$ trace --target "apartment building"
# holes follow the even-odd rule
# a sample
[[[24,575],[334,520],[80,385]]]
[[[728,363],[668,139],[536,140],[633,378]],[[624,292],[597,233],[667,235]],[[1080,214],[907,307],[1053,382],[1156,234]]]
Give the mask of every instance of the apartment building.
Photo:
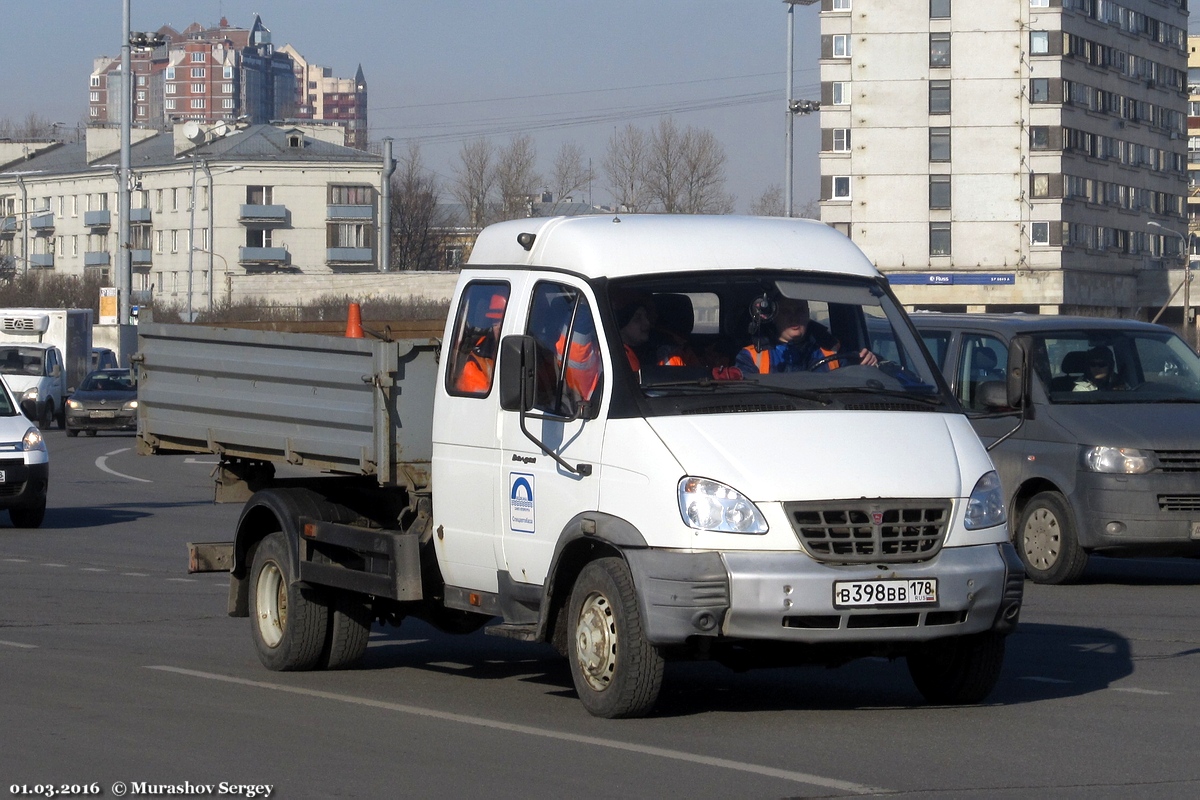
[[[849,235],[887,275],[903,302],[918,308],[1148,316],[1164,303],[1180,277],[1187,224],[1187,1],[1178,0],[821,0],[821,219]]]
[[[295,76],[295,88],[294,111],[296,119],[309,120],[323,120],[336,123],[345,129],[347,146],[366,149],[368,141],[367,104],[367,86],[365,77],[360,64],[353,79],[334,77],[331,68],[311,63],[291,45],[285,45],[279,50],[291,57]]]
[[[1200,235],[1200,36],[1190,36],[1188,40],[1188,155],[1188,236]],[[1191,252],[1197,252],[1194,243]]]
[[[287,276],[370,272],[379,270],[378,231],[382,158],[341,145],[342,131],[325,127],[217,124],[208,127],[193,122],[177,124],[170,133],[135,128],[131,154],[134,184],[131,207],[132,287],[135,292],[150,292],[163,304],[204,308],[223,299],[229,276],[252,274]],[[117,270],[119,132],[109,128],[88,128],[86,142],[45,147],[7,164],[0,164],[0,258],[18,271],[43,270],[76,276],[94,271],[112,285]]]

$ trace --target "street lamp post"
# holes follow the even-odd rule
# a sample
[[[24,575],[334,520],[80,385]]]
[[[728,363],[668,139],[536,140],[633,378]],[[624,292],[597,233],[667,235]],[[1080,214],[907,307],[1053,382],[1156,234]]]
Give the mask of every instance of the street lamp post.
[[[793,95],[794,49],[794,10],[797,5],[809,6],[818,0],[783,0],[787,7],[787,40],[786,49],[787,59],[786,82],[785,172],[784,195],[785,215],[789,218],[793,216],[793,188],[794,170],[793,161],[794,117],[801,113],[809,113],[819,108],[819,103],[811,101],[794,101]]]
[[[1190,284],[1191,280],[1190,257],[1190,237],[1172,229],[1166,227],[1155,221],[1148,221],[1148,225],[1178,237],[1181,242],[1181,256],[1184,274],[1182,285],[1183,295],[1183,323],[1189,346],[1195,348],[1196,340],[1190,305]],[[1162,308],[1155,318],[1155,322],[1162,313]],[[1173,292],[1167,303],[1175,296]]]

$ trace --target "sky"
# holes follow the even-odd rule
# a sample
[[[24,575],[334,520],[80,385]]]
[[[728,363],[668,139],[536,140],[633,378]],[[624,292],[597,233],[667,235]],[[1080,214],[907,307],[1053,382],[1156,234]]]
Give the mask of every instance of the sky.
[[[662,117],[673,116],[678,125],[708,129],[725,146],[727,191],[736,196],[735,209],[743,214],[770,185],[784,185],[787,6],[782,0],[493,0],[339,0],[130,0],[133,31],[152,31],[167,23],[179,30],[194,21],[208,26],[225,16],[233,26],[249,28],[258,13],[278,46],[291,44],[310,61],[330,68],[335,77],[352,78],[360,64],[368,83],[370,138],[393,137],[397,157],[416,139],[426,164],[448,188],[462,143],[482,135],[503,146],[514,134],[529,133],[537,144],[540,171],[548,176],[556,151],[568,140],[581,146],[598,174],[589,199],[598,204],[611,201],[601,164],[611,135],[631,123],[648,131]],[[95,57],[120,55],[122,0],[2,0],[5,20],[0,59],[0,117],[19,122],[31,114],[73,126],[86,118],[89,74]],[[819,3],[795,8],[794,98],[819,99]],[[819,115],[795,118],[795,209],[818,198]]]

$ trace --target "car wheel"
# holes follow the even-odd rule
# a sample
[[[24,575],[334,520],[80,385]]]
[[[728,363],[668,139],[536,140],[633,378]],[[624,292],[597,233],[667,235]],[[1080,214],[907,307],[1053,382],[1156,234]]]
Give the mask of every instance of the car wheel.
[[[77,437],[80,431],[78,429],[68,428],[66,432],[68,437]]]
[[[580,700],[592,715],[605,718],[627,718],[644,716],[653,708],[660,691],[665,661],[658,649],[647,640],[630,571],[622,559],[609,557],[590,562],[581,572],[572,590],[569,607],[568,634],[571,638],[569,653],[571,675]]]
[[[1031,498],[1022,512],[1015,535],[1015,544],[1029,578],[1038,583],[1049,584],[1072,583],[1078,579],[1086,567],[1088,556],[1079,545],[1071,512],[1064,498],[1056,492],[1042,492]]]
[[[255,549],[252,564],[249,594],[252,635],[260,661],[268,668],[275,671],[298,671],[318,668],[326,646],[330,613],[327,606],[319,602],[314,590],[300,587],[292,573],[286,539],[284,532],[275,532],[263,539]]]
[[[98,431],[94,429],[86,429],[85,432],[87,436],[96,436],[98,433]]]
[[[11,521],[14,527],[21,528],[39,528],[44,519],[46,507],[44,501],[41,505],[33,507],[17,508],[8,509]]]
[[[1005,650],[1005,636],[989,631],[983,633],[949,638],[925,643],[906,657],[908,668],[914,683],[924,698],[932,704],[972,704],[982,702],[992,691],[1000,676]]]

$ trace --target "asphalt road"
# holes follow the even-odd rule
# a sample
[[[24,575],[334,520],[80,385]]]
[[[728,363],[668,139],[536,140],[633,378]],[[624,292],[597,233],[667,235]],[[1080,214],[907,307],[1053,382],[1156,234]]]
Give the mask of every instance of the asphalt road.
[[[77,784],[70,796],[167,796],[167,789],[222,796],[307,797],[611,797],[770,798],[889,795],[927,798],[1188,798],[1200,796],[1200,763],[1195,746],[1200,725],[1200,560],[1093,561],[1081,586],[1028,588],[1026,605],[997,690],[984,706],[937,708],[924,706],[902,663],[871,659],[831,670],[811,668],[734,673],[714,664],[669,664],[660,709],[647,720],[609,721],[590,718],[576,699],[565,663],[548,648],[483,636],[449,637],[411,620],[399,628],[376,628],[362,668],[344,672],[271,673],[258,664],[246,619],[227,617],[224,575],[187,576],[185,542],[228,539],[239,508],[210,504],[212,458],[137,457],[132,436],[67,437],[51,431],[51,503],[41,530],[13,530],[0,518],[0,794],[33,796]]]

